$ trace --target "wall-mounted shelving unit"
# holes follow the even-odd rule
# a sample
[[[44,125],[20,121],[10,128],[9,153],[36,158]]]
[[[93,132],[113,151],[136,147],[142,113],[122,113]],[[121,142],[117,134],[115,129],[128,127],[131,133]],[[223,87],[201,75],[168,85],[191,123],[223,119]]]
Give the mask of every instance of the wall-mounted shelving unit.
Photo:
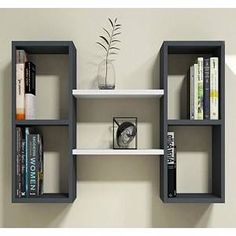
[[[160,197],[164,203],[221,203],[225,201],[224,169],[224,145],[225,139],[224,134],[225,130],[224,107],[224,42],[220,41],[165,41],[161,47],[160,74],[161,89],[133,90],[84,90],[76,89],[76,49],[73,42],[67,41],[14,41],[12,45],[12,145],[13,149],[12,162],[12,202],[17,203],[68,203],[73,202],[76,197],[76,160],[75,156],[106,156],[129,155],[138,156],[142,155],[147,156],[160,156]],[[116,99],[123,98],[140,99],[144,98],[157,99],[160,104],[160,132],[161,139],[160,148],[152,148],[132,150],[122,150],[90,148],[80,148],[76,147],[76,105],[77,99],[101,99]],[[18,198],[16,194],[16,127],[29,127],[28,126],[39,127],[52,127],[65,128],[68,135],[68,146],[66,147],[68,167],[68,174],[67,179],[68,191],[59,193],[46,193],[41,196],[32,198]],[[67,118],[51,119],[21,120],[15,120],[16,114],[16,49],[23,49],[29,54],[59,54],[68,55],[68,91],[66,91],[68,98],[67,104],[68,108],[68,114]],[[220,66],[219,68],[220,116],[220,120],[190,120],[186,117],[174,118],[168,116],[168,104],[169,56],[173,54],[176,55],[185,55],[189,54],[204,55],[210,55],[219,57]],[[188,126],[210,127],[212,131],[212,192],[206,193],[178,193],[177,197],[169,198],[167,192],[168,186],[167,163],[167,133],[170,128],[179,127],[183,129]]]
[[[164,95],[161,99],[161,117],[160,121],[161,137],[161,146],[164,150],[164,155],[161,159],[160,170],[160,179],[161,183],[160,196],[163,202],[168,203],[223,203],[225,199],[225,135],[224,137],[225,129],[224,92],[225,76],[224,78],[225,66],[225,49],[223,41],[165,41],[161,47],[160,62],[161,63],[160,68],[161,88],[165,91]],[[169,78],[171,63],[170,57],[173,55],[177,56],[187,56],[190,54],[195,56],[195,60],[200,55],[204,57],[214,56],[219,58],[219,120],[190,120],[185,117],[180,117],[180,119],[170,119],[168,112],[169,101],[168,98],[168,86],[169,80],[175,78]],[[183,129],[194,126],[209,127],[211,128],[212,144],[212,166],[211,187],[212,191],[208,193],[179,193],[177,187],[177,197],[168,198],[168,191],[167,154],[167,134],[168,130],[179,126]],[[187,68],[189,68],[195,61],[191,61]],[[188,99],[186,95],[185,100]],[[179,63],[178,66],[182,66]]]
[[[12,203],[68,203],[73,202],[76,196],[76,161],[73,157],[71,150],[76,147],[76,99],[72,96],[71,91],[76,87],[76,49],[72,41],[13,41],[12,44],[12,146],[13,150],[12,155]],[[64,89],[63,93],[66,94],[68,99],[66,101],[68,109],[67,119],[47,119],[25,120],[16,120],[16,50],[23,49],[30,57],[36,55],[40,56],[55,55],[63,55],[68,57],[68,67],[67,69],[68,73],[66,77],[66,82],[68,86]],[[43,135],[44,136],[50,135],[49,139],[53,139],[53,134],[50,134],[44,130],[53,127],[60,130],[61,135],[66,134],[63,138],[65,142],[63,153],[67,153],[66,162],[67,176],[63,176],[65,182],[67,186],[67,192],[51,193],[45,193],[42,195],[35,197],[25,197],[18,198],[16,192],[16,127],[35,127],[42,131]],[[55,148],[58,148],[57,138],[55,138],[54,144]],[[47,94],[48,99],[50,99],[50,94]],[[47,137],[42,137],[47,140]],[[45,86],[49,86],[46,83]],[[36,89],[36,95],[37,93],[37,87]]]

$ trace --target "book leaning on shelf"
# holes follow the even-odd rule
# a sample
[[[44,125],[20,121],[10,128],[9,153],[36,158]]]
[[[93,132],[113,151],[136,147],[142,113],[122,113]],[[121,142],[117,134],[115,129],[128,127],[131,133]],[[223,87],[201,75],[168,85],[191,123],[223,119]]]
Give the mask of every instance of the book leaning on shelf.
[[[39,196],[43,194],[43,144],[41,134],[35,133],[33,129],[29,127],[21,128],[23,127],[17,127],[16,132],[17,143],[16,158],[16,194],[18,198],[25,197],[34,197]]]
[[[176,192],[176,148],[174,138],[174,132],[168,132],[167,139],[167,157],[168,175],[168,197],[176,197],[177,193]]]
[[[25,93],[25,63],[27,60],[27,56],[24,50],[16,50],[16,119],[19,120],[24,120],[25,118],[25,97],[24,99]]]
[[[218,76],[219,71],[218,66],[219,68],[218,57],[213,57],[207,58],[199,57],[194,65],[190,67],[190,79],[189,77],[190,83],[190,119],[195,120],[199,120],[208,119],[215,120],[219,119],[219,87],[218,89],[219,81],[219,74]]]
[[[27,53],[23,50],[16,50],[16,119],[18,120],[31,119],[35,119],[35,106],[36,84],[36,70],[35,65],[31,62],[28,61]]]

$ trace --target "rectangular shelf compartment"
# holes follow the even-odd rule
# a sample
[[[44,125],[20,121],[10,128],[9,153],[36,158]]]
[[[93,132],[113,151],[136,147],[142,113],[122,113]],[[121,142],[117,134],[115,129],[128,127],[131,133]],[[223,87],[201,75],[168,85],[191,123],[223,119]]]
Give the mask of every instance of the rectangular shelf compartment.
[[[18,124],[17,127],[31,127],[35,131],[31,133],[40,133],[43,139],[44,165],[44,194],[36,197],[31,197],[19,198],[13,193],[13,202],[41,202],[52,201],[59,198],[62,200],[68,198],[69,194],[69,170],[70,172],[69,164],[69,160],[67,156],[69,152],[68,133],[68,129],[67,126],[55,126],[55,124],[52,125],[36,124],[29,126],[25,124]]]
[[[19,203],[66,203],[73,202],[76,196],[76,161],[70,151],[76,146],[76,99],[72,96],[71,92],[76,86],[76,48],[72,41],[12,41],[12,92],[13,96],[12,103],[12,143],[13,147],[12,158],[12,202]],[[48,169],[54,177],[60,175],[59,183],[54,183],[50,177],[47,183],[46,177],[44,182],[52,186],[51,190],[46,188],[43,195],[30,198],[16,198],[16,127],[22,127],[33,127],[38,129],[42,132],[44,140],[44,149],[47,153],[44,159],[46,161],[50,160],[49,156],[54,157],[59,156],[59,162],[60,170],[55,166]],[[32,120],[16,120],[16,65],[16,50],[25,50],[28,55],[28,60],[33,62],[36,66],[36,119]],[[61,174],[64,169],[67,174]]]
[[[161,103],[161,115],[160,119],[161,135],[161,146],[164,150],[164,157],[160,159],[160,197],[164,203],[223,203],[225,199],[225,113],[225,45],[224,41],[164,41],[161,48],[160,55],[160,87],[164,89],[165,93],[160,101]],[[167,133],[169,129],[178,128],[183,131],[188,126],[198,129],[188,138],[191,139],[198,134],[199,128],[204,127],[211,130],[211,136],[207,138],[211,141],[211,172],[209,181],[211,185],[211,189],[205,193],[196,191],[184,191],[178,192],[178,185],[177,188],[177,197],[173,198],[168,198],[168,184],[167,161]],[[198,56],[215,56],[219,58],[219,120],[189,120],[189,106],[187,73],[189,68],[194,62]],[[187,143],[185,149],[190,152],[189,155],[198,147],[198,143],[188,148]],[[187,137],[179,136],[180,141]],[[178,152],[177,157],[178,160]]]

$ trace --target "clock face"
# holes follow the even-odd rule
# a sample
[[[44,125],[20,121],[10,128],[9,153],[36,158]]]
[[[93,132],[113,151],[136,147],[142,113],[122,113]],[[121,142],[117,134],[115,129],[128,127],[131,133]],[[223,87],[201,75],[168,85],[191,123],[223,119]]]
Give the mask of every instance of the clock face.
[[[137,129],[135,125],[133,123],[129,122],[123,122],[119,127],[117,131],[117,136],[116,134],[117,141],[117,145],[120,147],[126,148],[133,140],[137,133]]]

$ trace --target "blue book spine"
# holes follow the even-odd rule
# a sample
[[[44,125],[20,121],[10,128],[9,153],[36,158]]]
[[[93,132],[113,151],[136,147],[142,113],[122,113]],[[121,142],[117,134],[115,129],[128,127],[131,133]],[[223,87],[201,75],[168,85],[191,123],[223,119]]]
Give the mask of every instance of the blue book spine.
[[[30,129],[31,128],[27,127],[25,129],[25,143],[26,141],[25,146],[25,191],[27,197],[28,195],[28,160],[29,156],[28,158],[29,154],[29,139]]]
[[[204,119],[210,119],[210,60],[211,59],[208,58],[204,59],[203,71],[204,93],[203,92],[204,99]]]

